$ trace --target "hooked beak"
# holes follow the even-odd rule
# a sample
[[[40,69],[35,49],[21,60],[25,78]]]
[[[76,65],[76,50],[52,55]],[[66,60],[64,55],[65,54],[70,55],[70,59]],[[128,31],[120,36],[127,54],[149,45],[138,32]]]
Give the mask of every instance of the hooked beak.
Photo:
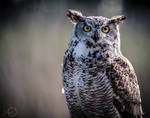
[[[93,37],[92,37],[95,42],[97,42],[98,41],[100,37],[98,32],[97,29],[94,33]]]

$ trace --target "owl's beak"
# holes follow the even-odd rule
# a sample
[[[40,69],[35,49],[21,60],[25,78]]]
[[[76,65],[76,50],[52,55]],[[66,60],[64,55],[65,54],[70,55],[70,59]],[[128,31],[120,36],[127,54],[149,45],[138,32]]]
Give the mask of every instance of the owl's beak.
[[[95,42],[97,42],[98,41],[100,37],[98,32],[97,29],[94,33],[94,36],[92,37]]]

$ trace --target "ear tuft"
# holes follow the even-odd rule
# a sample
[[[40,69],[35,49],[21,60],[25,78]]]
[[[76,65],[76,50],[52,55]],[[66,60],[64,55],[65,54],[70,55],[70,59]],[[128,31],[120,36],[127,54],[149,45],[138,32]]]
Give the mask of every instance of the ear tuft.
[[[71,22],[75,24],[76,23],[80,21],[83,21],[82,13],[81,12],[69,9],[66,14],[71,21]]]
[[[123,23],[123,22],[126,18],[126,16],[122,15],[118,16],[115,16],[111,18],[110,23],[114,23],[118,24]]]

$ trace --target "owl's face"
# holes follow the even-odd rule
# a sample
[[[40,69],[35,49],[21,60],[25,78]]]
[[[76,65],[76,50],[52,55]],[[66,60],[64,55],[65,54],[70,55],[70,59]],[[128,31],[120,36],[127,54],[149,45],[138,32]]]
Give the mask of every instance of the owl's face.
[[[67,14],[67,15],[75,25],[74,28],[73,32],[75,36],[79,39],[81,40],[79,41],[87,42],[87,41],[93,44],[94,45],[103,44],[107,44],[108,46],[119,45],[120,45],[119,30],[119,23],[120,23],[126,18],[123,16],[118,16],[110,18],[111,19],[100,16],[96,17],[94,16],[90,16],[88,17],[84,16],[79,12],[73,10],[69,10]]]
[[[76,33],[76,36],[83,41],[86,41],[87,40],[93,43],[93,44],[104,43],[109,43],[110,45],[117,41],[118,40],[117,36],[118,37],[119,30],[118,29],[118,25],[110,23],[110,20],[106,18],[102,17],[84,17],[84,20],[80,22],[78,22],[75,26],[74,33]]]

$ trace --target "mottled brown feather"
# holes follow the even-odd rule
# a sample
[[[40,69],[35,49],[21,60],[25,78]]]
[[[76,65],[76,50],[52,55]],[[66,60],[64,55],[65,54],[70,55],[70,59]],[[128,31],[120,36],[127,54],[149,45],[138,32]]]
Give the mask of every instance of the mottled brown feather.
[[[115,94],[114,97],[114,104],[123,117],[124,118],[142,118],[142,114],[143,114],[141,105],[141,101],[140,92],[136,75],[132,66],[128,60],[124,57],[120,57],[122,58],[116,58],[110,67],[111,67],[107,73],[108,75],[111,74],[111,76],[108,76],[112,84],[113,89]]]

